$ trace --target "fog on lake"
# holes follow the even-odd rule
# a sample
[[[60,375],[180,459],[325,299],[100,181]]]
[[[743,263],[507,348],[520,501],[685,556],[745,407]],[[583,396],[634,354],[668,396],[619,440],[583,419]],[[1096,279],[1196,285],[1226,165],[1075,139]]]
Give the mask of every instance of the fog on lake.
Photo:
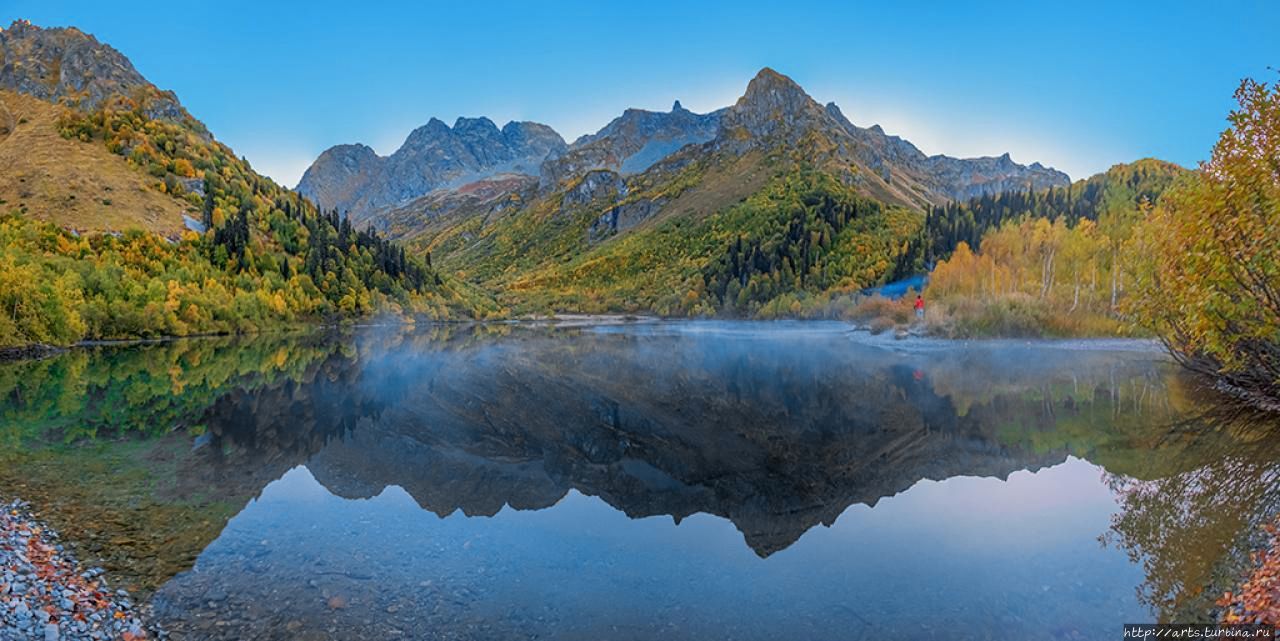
[[[0,365],[0,491],[39,503],[73,547],[149,600],[157,619],[178,639],[438,638],[591,639],[1115,638],[1123,622],[1209,620],[1215,598],[1235,579],[1262,522],[1277,508],[1276,453],[1258,441],[1256,425],[1217,413],[1154,344],[1136,341],[901,341],[849,331],[842,323],[654,323],[574,326],[511,324],[388,328],[76,349],[46,360]]]

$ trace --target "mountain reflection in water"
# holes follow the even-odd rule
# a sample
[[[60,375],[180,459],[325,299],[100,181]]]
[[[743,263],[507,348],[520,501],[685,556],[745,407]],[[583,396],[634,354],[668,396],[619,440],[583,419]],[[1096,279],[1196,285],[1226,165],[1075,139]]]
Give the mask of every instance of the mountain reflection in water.
[[[1255,526],[1276,508],[1275,458],[1256,445],[1253,423],[1202,424],[1200,404],[1158,351],[1133,342],[898,342],[846,333],[841,325],[682,323],[562,329],[503,326],[367,331],[352,336],[230,341],[201,353],[197,343],[100,351],[77,365],[44,362],[46,402],[31,386],[35,371],[0,370],[0,386],[17,379],[0,416],[25,426],[15,471],[76,456],[80,448],[41,448],[40,443],[102,435],[157,474],[135,491],[156,505],[205,519],[137,554],[175,560],[137,579],[155,590],[154,610],[179,638],[346,638],[352,633],[413,638],[1112,638],[1122,622],[1208,616],[1214,591],[1235,574]],[[75,502],[35,474],[29,492]],[[111,398],[128,398],[137,416],[122,415]],[[188,430],[137,429],[160,420]],[[125,575],[138,560],[114,558]],[[209,372],[181,381],[175,370]]]

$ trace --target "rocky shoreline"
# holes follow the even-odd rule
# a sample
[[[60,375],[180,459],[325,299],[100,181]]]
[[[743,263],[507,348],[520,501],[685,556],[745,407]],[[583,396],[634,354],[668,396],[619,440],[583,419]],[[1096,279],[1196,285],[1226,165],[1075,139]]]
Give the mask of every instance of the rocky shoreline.
[[[35,343],[20,346],[4,347],[0,347],[0,362],[26,360],[35,360],[49,357],[62,352],[65,348],[39,343]]]
[[[147,629],[136,605],[125,590],[111,590],[100,568],[82,568],[70,552],[60,543],[58,535],[36,518],[28,504],[22,501],[0,502],[0,641],[138,641],[165,637],[164,633]]]

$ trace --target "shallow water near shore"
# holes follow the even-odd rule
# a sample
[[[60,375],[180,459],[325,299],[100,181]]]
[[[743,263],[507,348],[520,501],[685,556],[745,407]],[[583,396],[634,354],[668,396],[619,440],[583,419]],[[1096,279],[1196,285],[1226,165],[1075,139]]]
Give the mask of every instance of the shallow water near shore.
[[[1279,457],[1259,439],[1260,426],[1218,419],[1207,402],[1154,345],[1139,341],[900,341],[853,332],[839,323],[650,323],[369,328],[353,332],[81,348],[37,362],[0,364],[0,496],[27,499],[79,554],[147,600],[152,620],[176,639],[585,639],[1111,639],[1124,622],[1210,620],[1217,595],[1238,575],[1261,524],[1277,509]]]

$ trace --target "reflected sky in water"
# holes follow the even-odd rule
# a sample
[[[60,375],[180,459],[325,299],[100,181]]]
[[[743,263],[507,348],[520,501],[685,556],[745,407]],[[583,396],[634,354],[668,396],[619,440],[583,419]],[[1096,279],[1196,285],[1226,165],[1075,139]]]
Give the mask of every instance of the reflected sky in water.
[[[1275,505],[1273,465],[1241,430],[1186,428],[1201,407],[1160,352],[1146,342],[905,341],[848,332],[840,324],[661,323],[619,326],[378,329],[344,335],[108,350],[22,372],[0,413],[22,429],[5,437],[20,443],[85,441],[70,426],[93,425],[95,453],[146,467],[145,481],[128,487],[125,474],[104,477],[136,520],[163,514],[161,543],[145,550],[124,549],[111,570],[129,576],[143,556],[173,561],[135,579],[152,588],[155,615],[179,639],[343,639],[347,638],[554,639],[1090,639],[1115,638],[1122,623],[1208,614],[1207,603],[1259,519]],[[87,448],[31,449],[42,467],[84,456]],[[1222,526],[1186,532],[1170,514]],[[28,469],[18,467],[42,493],[59,489]],[[201,519],[194,527],[141,504]],[[142,431],[135,426],[167,421],[181,429]],[[128,396],[127,410],[107,401]],[[115,535],[108,524],[92,540]]]
[[[440,626],[465,638],[736,638],[740,639],[959,638],[1099,638],[1113,634],[1114,622],[1150,617],[1133,594],[1142,572],[1116,550],[1103,548],[1097,540],[1116,505],[1096,466],[1074,458],[1053,468],[1012,474],[1008,481],[966,477],[924,482],[871,508],[852,506],[830,528],[816,527],[790,547],[762,560],[742,544],[742,535],[725,519],[699,513],[675,525],[669,517],[630,519],[600,500],[572,491],[549,509],[526,511],[505,508],[494,517],[439,516],[423,511],[403,489],[392,486],[373,499],[351,500],[333,497],[301,466],[267,487],[201,556],[195,572],[177,578],[158,595],[204,593],[220,583],[238,585],[259,600],[263,580],[274,590],[276,626],[298,621],[297,631],[361,625],[370,616],[378,633],[426,634]],[[344,609],[328,608],[330,598],[344,599]],[[231,598],[235,611],[252,606]]]

